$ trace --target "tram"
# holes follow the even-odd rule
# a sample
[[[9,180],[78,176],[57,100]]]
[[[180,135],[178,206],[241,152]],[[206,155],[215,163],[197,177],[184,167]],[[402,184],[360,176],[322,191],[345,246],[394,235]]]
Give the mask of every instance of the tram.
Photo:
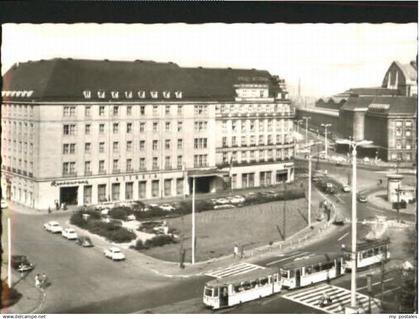
[[[357,253],[356,264],[356,270],[362,270],[372,265],[380,263],[384,261],[385,262],[390,259],[390,254],[389,249],[390,241],[389,237],[384,239],[367,240],[357,243],[356,248]],[[345,248],[342,250],[344,251],[345,267],[347,271],[351,270],[352,262],[351,256],[352,254],[351,249]]]
[[[323,254],[319,255],[306,257],[283,264],[280,268],[280,271],[282,279],[282,285],[284,288],[291,289],[299,288],[320,282],[329,280],[337,277],[345,273],[343,254]]]
[[[232,306],[271,295],[281,291],[282,286],[280,274],[277,270],[270,268],[264,269],[257,269],[247,273],[222,279],[217,279],[207,282],[204,288],[203,299],[203,303],[207,306],[213,309],[218,309]]]

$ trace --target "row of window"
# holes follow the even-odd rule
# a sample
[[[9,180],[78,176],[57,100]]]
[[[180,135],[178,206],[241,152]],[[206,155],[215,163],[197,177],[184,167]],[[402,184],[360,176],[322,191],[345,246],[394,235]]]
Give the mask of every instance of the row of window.
[[[183,169],[184,162],[183,161],[183,156],[179,155],[176,159],[177,159],[175,168],[173,165],[171,156],[165,156],[164,161],[164,169]],[[62,172],[63,176],[76,176],[77,174],[75,160],[70,162],[64,162]],[[207,155],[196,155],[194,158],[194,163],[195,167],[203,167],[207,166]],[[84,161],[84,175],[93,175],[92,165],[92,161]],[[131,172],[136,171],[133,165],[133,159],[126,159],[125,164],[125,172]],[[120,159],[113,159],[112,164],[112,173],[120,173]],[[106,174],[106,165],[105,160],[98,160],[98,174]],[[142,157],[138,159],[139,161],[138,171],[147,171],[146,162],[146,158]],[[152,157],[152,170],[159,170],[160,168],[159,157]]]
[[[33,105],[12,104],[2,104],[2,116],[21,116],[32,117],[33,115],[33,109],[34,109]]]
[[[142,99],[146,99],[147,93],[145,90],[139,90],[135,92],[131,91],[126,91],[122,92],[118,91],[112,91],[108,92],[111,98],[116,99],[122,98],[131,99],[135,96]],[[183,91],[173,91],[175,92],[167,91],[163,91],[161,93],[162,97],[166,99],[170,99],[172,94],[177,99],[182,99]],[[155,99],[159,98],[159,92],[160,91],[153,90],[152,91],[148,91],[148,97]],[[107,92],[103,90],[98,90],[96,93],[98,98],[105,99],[107,96]],[[84,98],[89,99],[91,98],[93,94],[91,90],[85,90],[81,93],[83,93]]]
[[[225,137],[222,138],[222,147],[228,147],[249,146],[257,146],[256,140],[256,136],[254,135],[247,136],[243,135],[239,141],[239,137],[233,136],[231,138]],[[266,135],[266,140],[264,135],[258,135],[258,145],[266,145],[281,144],[290,143],[293,141],[291,136],[277,134],[274,142],[274,135]]]
[[[224,120],[222,123],[222,128],[225,132],[229,130],[235,132],[241,131],[242,132],[269,131],[278,130],[285,131],[289,131],[293,130],[293,125],[292,121],[288,120],[278,119],[279,120],[271,119],[267,119],[263,120],[230,120],[232,121]]]
[[[394,153],[394,152],[390,154],[391,156],[391,160],[396,160],[401,161],[405,160],[406,161],[412,161],[414,158],[411,153],[412,152],[404,153],[400,153],[402,152]]]
[[[238,151],[230,152],[223,152],[222,156],[222,160],[223,164],[227,164],[231,162],[237,163],[238,162],[246,162],[258,160],[282,160],[289,159],[293,157],[293,148],[288,149],[276,149],[260,150],[256,150],[237,152]],[[240,153],[240,159],[239,155]]]
[[[277,104],[271,103],[269,104],[227,104],[216,106],[216,112],[227,113],[240,113],[238,112],[245,113],[279,113],[290,112],[291,107],[287,104]]]

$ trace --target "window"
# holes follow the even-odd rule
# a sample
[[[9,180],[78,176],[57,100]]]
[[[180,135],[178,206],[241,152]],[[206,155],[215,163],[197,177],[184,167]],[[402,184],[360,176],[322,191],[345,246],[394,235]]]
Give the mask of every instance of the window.
[[[75,135],[76,125],[74,124],[67,124],[63,125],[63,134],[68,136],[69,135]]]
[[[85,106],[85,117],[90,117],[91,115],[91,106]]]
[[[140,151],[144,151],[145,149],[145,140],[140,140],[139,143],[139,149]]]
[[[85,143],[85,153],[90,154],[91,152],[91,143]]]
[[[105,112],[105,106],[99,106],[99,116],[104,116]]]
[[[71,117],[75,116],[76,112],[76,107],[74,106],[64,106],[63,115],[65,117]]]
[[[100,160],[98,165],[98,169],[99,173],[105,173],[105,162],[104,160]]]
[[[182,113],[183,107],[180,105],[178,105],[177,109],[177,113],[178,115],[182,115]]]
[[[139,132],[140,130],[140,132],[144,132],[145,130],[145,123],[144,122],[140,122]]]
[[[155,105],[153,107],[153,115],[157,115],[158,111],[158,107],[159,106]]]
[[[127,116],[131,116],[132,114],[132,106],[127,106],[126,113],[127,111]]]
[[[112,199],[113,201],[117,201],[120,200],[120,184],[118,183],[113,183],[112,186]]]
[[[232,139],[232,146],[236,147],[237,145],[237,140],[236,136],[233,136]]]
[[[63,154],[75,154],[75,152],[76,144],[64,144],[63,147]]]
[[[177,149],[182,149],[183,147],[183,140],[182,139],[178,139],[177,142]]]
[[[153,132],[157,132],[158,130],[158,123],[157,122],[153,122]]]
[[[406,137],[411,137],[411,131],[408,130],[407,129],[405,133]]]
[[[398,121],[395,122],[396,127],[401,127],[402,126],[402,122]]]
[[[402,136],[402,131],[401,127],[396,127],[395,131],[395,135],[398,136]]]
[[[231,181],[231,186],[234,190],[237,186],[237,174],[232,174]]]
[[[145,106],[140,106],[140,115],[145,115]]]
[[[242,151],[241,154],[241,160],[242,162],[246,160],[247,158],[247,152],[246,151]]]
[[[146,181],[140,181],[139,184],[139,198],[141,199],[146,197]]]
[[[170,149],[170,139],[166,139],[165,142],[165,149],[168,150]]]
[[[119,106],[114,106],[113,109],[113,114],[114,116],[118,116],[119,108]]]
[[[126,182],[125,187],[125,199],[128,200],[132,200],[133,198],[133,182]]]
[[[145,170],[145,158],[143,157],[139,159],[139,170]]]
[[[126,170],[127,172],[131,172],[133,170],[132,165],[132,159],[126,159]]]
[[[246,132],[246,123],[247,122],[243,121],[241,123],[241,132],[244,133]]]
[[[107,201],[106,196],[106,184],[100,184],[102,185],[98,185],[98,202],[103,202]]]
[[[170,156],[166,156],[165,159],[165,169],[170,169],[172,168],[171,164],[171,160]]]
[[[169,115],[170,113],[170,106],[165,106],[165,115]]]
[[[85,124],[85,135],[90,135],[91,129],[91,125],[89,124]]]
[[[173,179],[165,179],[164,182],[164,196],[171,196],[172,180]]]
[[[118,133],[119,127],[119,123],[113,123],[113,132],[114,134]]]
[[[153,157],[152,160],[152,169],[155,170],[159,169],[158,164],[158,159],[157,157]]]
[[[153,150],[157,150],[158,148],[158,140],[153,140],[152,144],[152,148]]]
[[[119,152],[119,142],[115,141],[114,143],[113,141],[113,152],[115,153]]]
[[[197,149],[203,149],[207,148],[207,138],[195,138],[194,141],[194,148]]]
[[[176,194],[178,195],[182,195],[184,192],[184,179],[182,178],[177,178],[176,181]]]
[[[177,131],[180,132],[182,131],[183,122],[182,121],[178,121],[177,126]]]
[[[104,153],[105,149],[105,142],[100,142],[99,145],[99,153]]]
[[[183,167],[183,159],[182,155],[178,155],[180,156],[177,156],[177,167],[178,169],[182,169]]]
[[[170,130],[170,122],[165,122],[165,129],[168,133]]]
[[[63,165],[63,175],[66,176],[74,176],[76,175],[75,168],[75,162],[64,162]]]
[[[241,138],[241,146],[246,146],[247,144],[246,137],[244,134]]]
[[[127,152],[131,152],[132,150],[132,141],[127,141],[126,144],[126,150]]]
[[[158,197],[159,195],[159,181],[157,180],[153,180],[152,183],[152,197]]]
[[[207,165],[207,154],[201,154],[199,155],[194,155],[194,167],[198,167],[196,168],[202,167],[206,167]]]
[[[401,141],[396,141],[396,147],[397,149],[401,149],[402,148]]]
[[[263,135],[259,135],[258,144],[259,145],[263,145],[264,143],[264,136]]]
[[[126,126],[126,133],[132,133],[132,123],[127,123]]]
[[[228,164],[228,156],[227,152],[223,152],[222,158],[222,162],[226,164],[227,162]]]
[[[227,147],[227,137],[223,137],[222,141],[222,145],[223,147]]]
[[[407,121],[406,120],[405,125],[408,129],[409,126],[411,129],[412,125],[412,122],[411,121]]]
[[[84,170],[85,175],[91,175],[91,162],[89,161],[85,161]]]
[[[118,159],[114,159],[113,162],[113,171],[114,173],[118,173],[119,171],[119,161]]]
[[[206,113],[207,113],[207,106],[205,105],[195,105],[194,107],[194,111],[195,115],[202,115]]]
[[[267,135],[267,144],[270,145],[273,143],[272,139],[272,135]]]
[[[99,133],[102,134],[104,133],[105,129],[105,124],[99,124]]]

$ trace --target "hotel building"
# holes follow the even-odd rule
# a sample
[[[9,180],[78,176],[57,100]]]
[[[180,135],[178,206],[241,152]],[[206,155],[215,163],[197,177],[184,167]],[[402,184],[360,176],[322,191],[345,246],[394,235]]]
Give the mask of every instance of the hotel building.
[[[181,196],[191,193],[192,179],[195,178],[197,192],[216,192],[220,190],[263,186],[292,181],[294,177],[293,163],[294,143],[292,136],[294,112],[290,105],[284,81],[266,71],[236,69],[182,68],[175,64],[136,60],[132,62],[61,59],[17,63],[4,75],[2,93],[2,174],[1,178],[2,196],[26,206],[38,209],[53,208],[56,202],[71,205],[88,205],[111,201],[115,202]]]

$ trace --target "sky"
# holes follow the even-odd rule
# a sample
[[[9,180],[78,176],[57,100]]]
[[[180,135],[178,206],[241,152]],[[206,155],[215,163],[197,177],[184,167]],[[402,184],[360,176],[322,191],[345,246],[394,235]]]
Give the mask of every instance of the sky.
[[[15,63],[60,57],[119,60],[152,60],[160,62],[173,62],[186,67],[224,67],[258,69],[266,70],[285,79],[293,95],[301,79],[301,95],[318,97],[331,95],[342,92],[352,87],[363,87],[380,86],[385,72],[394,59],[406,64],[417,57],[417,24],[233,24],[214,23],[190,25],[181,23],[173,24],[89,24],[3,24],[1,55],[2,75]]]

